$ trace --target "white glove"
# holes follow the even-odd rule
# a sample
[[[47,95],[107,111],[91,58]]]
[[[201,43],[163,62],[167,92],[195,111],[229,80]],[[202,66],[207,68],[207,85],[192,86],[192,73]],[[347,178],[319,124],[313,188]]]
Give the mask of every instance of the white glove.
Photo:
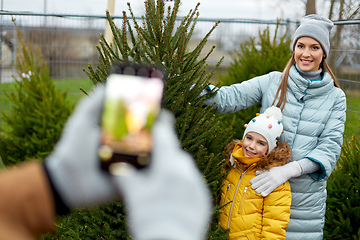
[[[252,189],[256,189],[255,191],[265,197],[278,187],[289,179],[293,177],[297,177],[302,174],[302,170],[300,165],[295,161],[289,163],[282,166],[277,167],[273,167],[267,171],[256,171],[257,176],[251,179],[250,181]]]
[[[113,176],[101,170],[98,155],[98,148],[100,144],[100,122],[105,91],[104,86],[98,86],[96,90],[80,103],[67,123],[60,139],[52,153],[44,164],[53,185],[61,198],[70,209],[82,206],[88,206],[105,203],[123,196],[127,210],[129,226],[134,239],[192,239],[197,240],[205,238],[212,211],[212,205],[210,192],[201,174],[190,155],[181,149],[173,126],[174,120],[173,116],[167,111],[162,111],[152,131],[154,143],[151,162],[147,168],[133,171],[129,176]]]

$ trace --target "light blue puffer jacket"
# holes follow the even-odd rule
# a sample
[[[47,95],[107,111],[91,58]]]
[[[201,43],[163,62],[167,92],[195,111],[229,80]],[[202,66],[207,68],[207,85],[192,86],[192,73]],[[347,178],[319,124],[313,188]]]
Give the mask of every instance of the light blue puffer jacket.
[[[283,117],[284,133],[281,137],[281,141],[285,141],[291,146],[293,153],[293,160],[297,161],[304,158],[308,158],[320,164],[321,170],[311,174],[306,174],[296,178],[289,179],[292,193],[292,200],[290,221],[287,231],[287,239],[295,240],[304,239],[310,240],[323,239],[323,232],[326,203],[326,180],[330,175],[340,155],[343,139],[344,125],[346,118],[346,97],[342,90],[334,86],[333,78],[326,72],[321,80],[308,80],[303,78],[293,65],[290,70],[288,83],[287,102],[283,111]],[[220,113],[235,112],[246,108],[258,102],[262,101],[261,113],[271,106],[280,82],[282,72],[272,72],[235,85],[221,87],[216,95],[206,100],[205,104],[209,105],[216,102],[215,109]]]

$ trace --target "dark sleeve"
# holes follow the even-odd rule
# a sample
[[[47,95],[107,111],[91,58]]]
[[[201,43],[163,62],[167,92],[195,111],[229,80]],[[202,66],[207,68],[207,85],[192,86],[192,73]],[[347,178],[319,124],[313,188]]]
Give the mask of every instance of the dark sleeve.
[[[65,215],[69,213],[70,211],[70,209],[66,205],[56,189],[49,174],[49,172],[46,166],[46,164],[43,164],[44,169],[46,174],[46,176],[48,179],[51,187],[52,193],[54,197],[56,210],[56,214],[59,215]]]

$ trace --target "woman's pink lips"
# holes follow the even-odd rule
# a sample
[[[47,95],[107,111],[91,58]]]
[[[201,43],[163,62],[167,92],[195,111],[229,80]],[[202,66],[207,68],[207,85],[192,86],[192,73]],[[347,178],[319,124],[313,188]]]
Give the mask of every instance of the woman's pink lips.
[[[301,61],[304,65],[308,65],[312,63],[314,61],[308,60],[301,60]]]

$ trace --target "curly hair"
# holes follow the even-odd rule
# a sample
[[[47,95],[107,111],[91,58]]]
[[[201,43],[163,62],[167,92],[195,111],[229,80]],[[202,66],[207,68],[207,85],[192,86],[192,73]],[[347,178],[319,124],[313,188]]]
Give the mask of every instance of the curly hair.
[[[263,155],[258,163],[255,168],[255,170],[269,170],[271,167],[284,165],[289,162],[292,156],[292,153],[289,145],[285,142],[282,142],[277,144],[277,145],[270,153]]]
[[[230,158],[232,154],[234,148],[237,143],[242,142],[241,140],[237,139],[233,139],[231,142],[226,145],[224,149],[225,153],[225,159],[227,160],[227,164],[225,165],[225,169],[227,170],[231,167]]]

